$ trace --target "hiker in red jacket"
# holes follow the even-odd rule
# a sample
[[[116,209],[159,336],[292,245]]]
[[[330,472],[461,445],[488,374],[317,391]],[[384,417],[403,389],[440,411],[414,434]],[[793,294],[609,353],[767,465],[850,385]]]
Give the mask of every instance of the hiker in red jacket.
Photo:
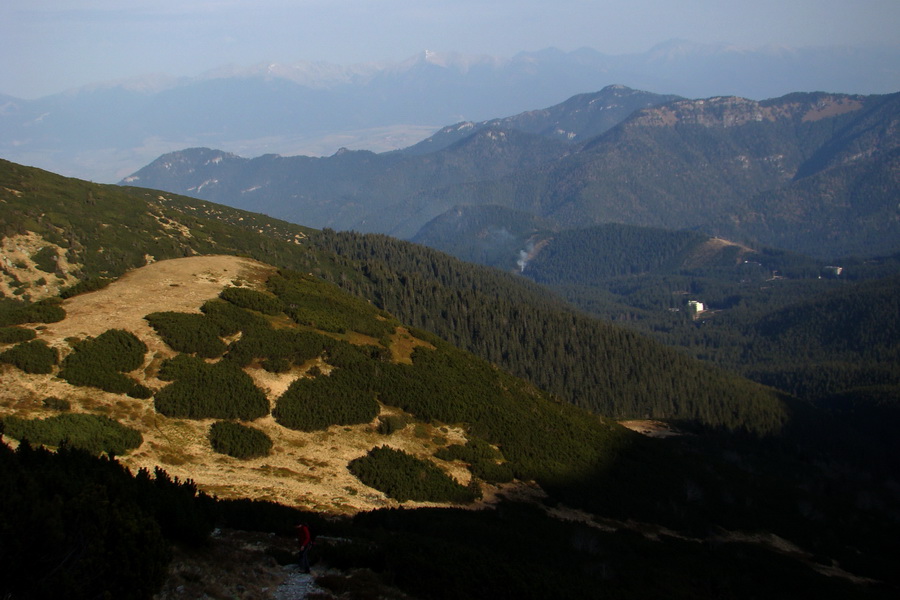
[[[308,526],[302,523],[295,526],[295,530],[299,547],[300,563],[300,567],[304,573],[310,574],[309,554],[309,550],[312,543],[312,539],[310,530]]]

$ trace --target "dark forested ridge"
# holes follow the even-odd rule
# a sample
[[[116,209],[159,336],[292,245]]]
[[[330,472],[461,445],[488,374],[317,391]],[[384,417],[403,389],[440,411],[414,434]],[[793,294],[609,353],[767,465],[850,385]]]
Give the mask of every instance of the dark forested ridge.
[[[612,224],[558,231],[537,228],[534,222],[497,207],[460,208],[454,217],[437,219],[428,228],[428,243],[473,260],[519,272],[524,277],[548,287],[587,312],[648,334],[698,357],[787,392],[813,401],[865,386],[897,386],[897,320],[900,313],[892,299],[898,295],[897,274],[900,268],[896,255],[865,260],[850,258],[832,263],[767,247],[748,247],[697,233]],[[498,222],[510,223],[510,228],[498,229]]]
[[[5,597],[47,600],[64,596],[75,599],[106,597],[149,600],[164,580],[173,542],[201,544],[209,534],[214,522],[212,499],[198,491],[193,483],[173,480],[160,468],[153,475],[145,470],[134,475],[113,459],[97,458],[86,452],[64,447],[55,453],[25,444],[13,451],[4,441],[0,445],[0,506],[5,517],[0,526],[0,559],[4,565],[4,576],[0,582],[0,590]]]
[[[720,598],[724,592],[736,598],[759,594],[769,597],[891,598],[896,590],[884,582],[861,582],[820,572],[826,565],[740,539],[717,538],[710,544],[678,536],[647,537],[626,528],[595,527],[575,521],[554,519],[535,506],[504,501],[494,510],[481,511],[446,509],[381,510],[362,513],[352,518],[331,518],[265,502],[241,500],[218,501],[198,491],[193,483],[174,480],[161,470],[131,474],[114,460],[64,448],[56,453],[23,445],[15,451],[0,443],[0,481],[6,484],[0,502],[5,514],[17,514],[16,520],[5,520],[0,555],[9,569],[0,584],[5,595],[39,600],[64,597],[79,600],[110,594],[117,598],[141,600],[153,598],[165,578],[173,542],[187,548],[190,555],[204,555],[213,526],[266,533],[267,554],[287,565],[294,557],[278,547],[292,547],[291,530],[298,521],[310,523],[320,539],[315,552],[330,568],[351,572],[363,568],[368,574],[366,592],[387,584],[420,598],[438,600],[462,597],[486,600],[515,594],[515,598],[585,598],[601,592],[618,597]],[[890,556],[880,558],[867,547],[855,549],[876,560],[862,571],[872,575],[891,567]],[[841,566],[859,569],[859,559],[846,552]],[[535,536],[554,551],[535,553]],[[340,545],[326,543],[325,536],[341,538]],[[60,491],[75,500],[58,502]],[[182,567],[194,581],[202,576]],[[337,583],[323,578],[320,585]]]

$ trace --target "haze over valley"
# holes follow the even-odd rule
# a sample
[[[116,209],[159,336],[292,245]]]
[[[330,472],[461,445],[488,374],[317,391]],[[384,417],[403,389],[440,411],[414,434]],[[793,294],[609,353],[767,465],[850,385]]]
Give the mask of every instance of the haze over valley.
[[[587,47],[568,52],[552,48],[506,56],[490,56],[422,50],[403,61],[344,65],[327,62],[266,63],[223,67],[185,77],[157,76],[108,83],[102,82],[33,99],[0,96],[0,154],[9,159],[68,175],[111,183],[125,177],[163,153],[195,146],[211,147],[249,158],[263,154],[329,156],[342,147],[382,152],[411,146],[447,124],[500,117],[559,103],[576,94],[594,92],[615,83],[646,91],[696,98],[732,95],[761,100],[799,91],[881,94],[900,90],[900,72],[885,66],[900,64],[900,47],[749,48],[674,40],[635,54],[609,55]]]

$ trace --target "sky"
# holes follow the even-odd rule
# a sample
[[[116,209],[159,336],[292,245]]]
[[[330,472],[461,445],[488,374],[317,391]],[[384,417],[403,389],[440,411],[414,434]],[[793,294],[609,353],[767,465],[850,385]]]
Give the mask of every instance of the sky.
[[[228,64],[248,66],[262,62],[324,61],[344,65],[374,61],[401,61],[424,50],[511,57],[517,53],[555,47],[568,52],[586,46],[608,54],[638,53],[671,39],[755,47],[772,44],[794,46],[900,44],[900,0],[551,0],[3,0],[0,4],[0,94],[30,99],[93,83],[155,75],[192,76]]]

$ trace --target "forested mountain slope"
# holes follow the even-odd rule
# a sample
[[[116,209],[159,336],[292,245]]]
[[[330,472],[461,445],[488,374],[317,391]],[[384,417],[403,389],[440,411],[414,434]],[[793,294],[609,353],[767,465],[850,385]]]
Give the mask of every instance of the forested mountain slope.
[[[342,544],[322,551],[330,564],[347,569],[364,567],[419,598],[493,597],[513,589],[518,597],[582,597],[594,589],[630,597],[667,593],[687,598],[783,590],[879,597],[897,584],[890,548],[895,538],[889,466],[865,460],[868,447],[818,410],[716,369],[706,367],[646,338],[575,313],[534,285],[384,236],[312,231],[250,213],[145,189],[95,185],[4,162],[0,166],[4,298],[1,303],[4,436],[111,452],[135,466],[163,463],[167,471],[127,473],[117,463],[63,450],[56,459],[25,444],[15,451],[0,447],[3,512],[27,517],[3,526],[15,544],[0,550],[20,568],[2,583],[4,593],[50,596],[65,588],[76,598],[96,596],[105,586],[78,573],[102,573],[112,590],[133,579],[126,597],[149,598],[160,580],[168,542],[202,544],[213,526],[240,526],[287,534],[301,516],[294,509],[265,502],[223,502],[198,493],[197,483],[170,479],[169,468],[187,478],[194,467],[204,489],[232,497],[248,494],[334,514],[413,502],[468,503],[495,491],[516,497],[516,485],[496,489],[502,481],[535,482],[547,500],[527,505],[498,497],[495,511],[374,510],[347,520],[314,518],[317,527],[334,532]],[[609,418],[645,412],[691,426],[694,434],[656,440],[627,431]],[[55,550],[75,558],[48,576],[36,579],[48,553],[24,532],[54,534]],[[76,503],[38,501],[61,484]],[[536,531],[555,551],[539,557],[528,544]],[[452,346],[425,328],[457,340],[495,364]],[[580,521],[560,523],[567,506],[581,508]],[[496,365],[526,369],[532,382],[518,379]],[[85,546],[85,522],[104,526]],[[834,453],[836,440],[863,455]],[[560,393],[533,384],[561,380]],[[770,545],[748,531],[778,535]]]
[[[587,413],[550,399],[548,395],[427,333],[406,328],[388,314],[310,275],[281,270],[244,257],[199,256],[155,262],[130,272],[105,288],[44,305],[46,314],[23,314],[3,305],[3,421],[7,436],[53,445],[69,438],[71,445],[118,454],[134,470],[165,465],[174,476],[195,481],[208,492],[227,497],[263,498],[289,504],[326,507],[333,512],[352,512],[389,505],[388,499],[469,503],[480,496],[477,480],[454,464],[438,463],[471,488],[435,483],[432,488],[398,490],[411,484],[398,479],[386,487],[361,466],[348,472],[348,463],[385,443],[421,458],[442,451],[445,460],[458,459],[450,445],[496,445],[494,458],[469,458],[482,478],[495,483],[516,479],[556,484],[598,469],[627,441],[626,431]],[[93,436],[84,436],[92,413],[103,413],[116,423],[96,417]],[[388,495],[363,493],[353,476]],[[265,475],[285,478],[280,490],[273,490]],[[325,442],[341,449],[333,454],[322,451]],[[567,430],[570,445],[555,438]],[[216,459],[216,452],[239,460]]]
[[[646,333],[701,358],[811,401],[864,386],[900,386],[897,327],[900,314],[890,299],[900,295],[897,256],[841,262],[837,265],[770,248],[751,248],[697,233],[610,224],[573,230],[553,231],[541,228],[533,219],[517,219],[504,209],[469,207],[435,221],[428,228],[430,243],[468,258],[510,270],[552,289],[586,311]],[[495,231],[492,216],[499,210],[512,229]],[[528,252],[515,253],[513,248],[529,248]],[[482,240],[484,247],[469,240]]]
[[[201,253],[241,253],[280,266],[314,273],[333,280],[412,325],[435,332],[451,342],[493,362],[576,405],[615,417],[646,416],[681,419],[762,433],[777,430],[784,419],[782,404],[772,392],[687,358],[646,338],[576,313],[538,287],[490,269],[465,264],[444,254],[383,236],[311,231],[282,222],[199,201],[147,191],[72,181],[41,171],[4,163],[3,182],[5,203],[7,231],[22,235],[30,231],[43,237],[33,245],[35,253],[46,245],[62,246],[69,270],[82,277],[118,276],[129,268],[146,264],[148,254],[158,259]],[[23,283],[14,286],[22,298],[44,287]],[[6,268],[5,278],[18,282],[14,263]],[[39,198],[47,198],[48,206],[41,206]]]
[[[780,418],[771,413],[773,396],[759,388],[751,391],[743,382],[694,362],[701,371],[695,371],[678,351],[648,343],[645,337],[571,311],[537,286],[524,285],[520,278],[474,268],[459,269],[454,258],[422,248],[411,254],[403,251],[407,244],[387,237],[325,231],[313,241],[344,256],[361,261],[368,278],[359,284],[349,280],[343,284],[365,296],[377,298],[378,303],[407,322],[432,331],[585,408],[616,416],[657,417],[657,410],[678,412],[682,418],[704,422],[713,414],[723,415],[721,426],[732,428],[736,422],[722,412],[732,396],[752,401],[739,404],[750,422],[760,420],[761,431],[777,425]],[[717,391],[710,394],[695,387],[699,381]]]

